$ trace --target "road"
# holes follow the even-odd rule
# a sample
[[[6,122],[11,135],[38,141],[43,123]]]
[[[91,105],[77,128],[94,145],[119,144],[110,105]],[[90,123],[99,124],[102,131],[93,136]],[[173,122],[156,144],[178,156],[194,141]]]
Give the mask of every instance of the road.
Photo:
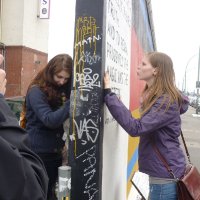
[[[191,161],[199,170],[200,172],[200,112],[199,115],[196,115],[196,111],[193,107],[189,107],[188,111],[184,114],[181,116],[182,120],[182,129],[185,140],[190,154]]]

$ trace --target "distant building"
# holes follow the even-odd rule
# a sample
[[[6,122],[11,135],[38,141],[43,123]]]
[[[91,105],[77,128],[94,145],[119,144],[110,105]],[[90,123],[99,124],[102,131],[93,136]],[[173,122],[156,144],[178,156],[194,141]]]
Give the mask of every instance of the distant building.
[[[48,41],[49,23],[49,19],[40,19],[39,1],[31,0],[28,1],[24,0],[0,0],[0,52],[5,56],[5,61],[2,66],[6,70],[8,83],[7,86],[6,97],[21,96],[25,95],[28,85],[33,76],[47,63],[48,51]]]

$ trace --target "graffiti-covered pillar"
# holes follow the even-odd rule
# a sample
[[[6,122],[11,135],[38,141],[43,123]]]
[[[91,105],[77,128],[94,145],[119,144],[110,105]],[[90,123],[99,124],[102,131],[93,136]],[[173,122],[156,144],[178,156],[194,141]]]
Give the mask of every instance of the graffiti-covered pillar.
[[[72,181],[71,200],[101,200],[101,194],[102,164],[102,86],[102,52],[103,8],[103,0],[77,0],[76,5],[74,45],[74,58],[73,83],[71,96],[70,123],[70,141],[69,139],[70,162],[72,169]]]
[[[126,200],[127,165],[128,145],[128,134],[118,125],[109,112],[104,106],[103,99],[103,79],[104,71],[108,69],[111,79],[111,89],[120,96],[121,100],[129,107],[130,88],[130,67],[131,33],[131,28],[132,0],[76,0],[76,8],[74,44],[74,59],[73,84],[71,96],[70,122],[70,145],[69,149],[71,158],[72,176],[72,183],[71,200]]]

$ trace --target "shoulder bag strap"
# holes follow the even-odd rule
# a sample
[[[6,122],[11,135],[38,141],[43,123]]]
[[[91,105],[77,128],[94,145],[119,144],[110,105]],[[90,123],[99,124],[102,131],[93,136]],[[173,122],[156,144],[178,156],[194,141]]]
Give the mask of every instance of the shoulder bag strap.
[[[184,146],[186,153],[189,163],[191,163],[190,156],[188,149],[186,145],[186,144],[183,134],[182,129],[181,131],[181,136]]]
[[[159,158],[163,163],[167,170],[174,179],[176,179],[176,177],[171,169],[168,164],[166,160],[160,152],[156,145],[155,145],[154,141],[151,140],[153,148],[155,152],[158,156]]]

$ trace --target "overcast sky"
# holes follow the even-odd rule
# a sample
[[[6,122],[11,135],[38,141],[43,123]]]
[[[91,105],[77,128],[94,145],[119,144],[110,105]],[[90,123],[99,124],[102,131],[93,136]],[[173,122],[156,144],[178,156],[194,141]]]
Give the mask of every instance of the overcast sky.
[[[157,45],[157,50],[167,53],[173,60],[176,77],[177,86],[181,89],[185,87],[183,83],[183,80],[186,67],[187,66],[186,86],[188,90],[193,91],[195,90],[197,77],[198,65],[198,59],[200,43],[200,0],[151,0],[152,5],[154,25]]]

